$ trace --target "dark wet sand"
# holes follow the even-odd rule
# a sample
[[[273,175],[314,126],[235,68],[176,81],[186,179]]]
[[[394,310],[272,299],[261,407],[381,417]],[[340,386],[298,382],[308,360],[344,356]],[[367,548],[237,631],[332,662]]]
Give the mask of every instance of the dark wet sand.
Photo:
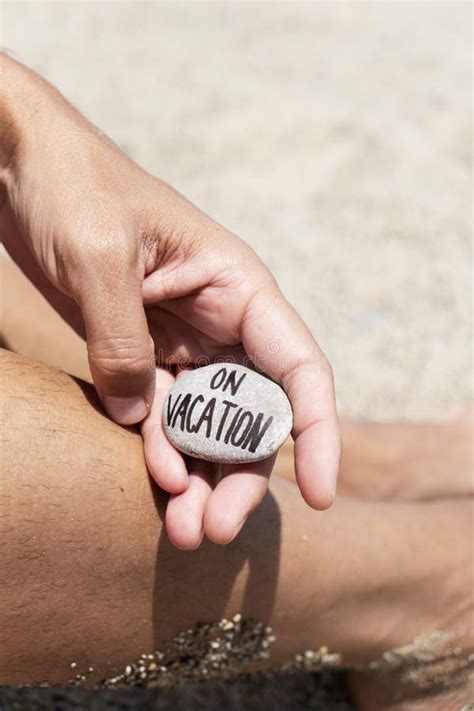
[[[73,709],[77,711],[90,710],[97,711],[117,709],[121,711],[218,711],[338,711],[354,711],[354,707],[348,702],[344,687],[344,677],[341,673],[301,673],[257,676],[224,681],[212,681],[154,689],[122,689],[90,691],[76,688],[24,688],[0,687],[0,707],[2,711],[44,711]]]

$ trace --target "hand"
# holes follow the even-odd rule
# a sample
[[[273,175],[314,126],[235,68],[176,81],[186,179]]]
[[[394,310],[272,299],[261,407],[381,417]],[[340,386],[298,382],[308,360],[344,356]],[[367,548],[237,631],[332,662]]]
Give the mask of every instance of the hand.
[[[286,390],[294,411],[295,467],[298,484],[306,503],[317,509],[326,509],[334,499],[340,446],[331,367],[301,319],[283,297],[273,277],[248,245],[209,218],[172,188],[143,171],[116,146],[72,108],[48,83],[6,57],[2,57],[5,89],[0,102],[0,174],[5,194],[0,223],[7,251],[52,304],[86,338],[92,376],[106,411],[115,421],[126,425],[141,422],[148,470],[160,486],[172,494],[165,519],[171,540],[182,548],[196,548],[204,533],[216,543],[228,543],[264,496],[273,462],[269,460],[252,465],[225,465],[217,482],[212,464],[188,461],[168,443],[161,429],[161,407],[172,380],[170,365],[178,375],[183,366],[226,355],[241,361],[247,355]]]

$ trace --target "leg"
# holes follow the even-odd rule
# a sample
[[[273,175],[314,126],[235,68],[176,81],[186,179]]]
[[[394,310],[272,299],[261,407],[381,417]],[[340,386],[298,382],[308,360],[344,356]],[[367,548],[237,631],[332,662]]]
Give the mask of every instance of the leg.
[[[444,497],[464,497],[474,495],[473,456],[472,444],[474,431],[473,410],[468,406],[459,410],[455,416],[431,423],[384,423],[341,421],[341,430],[344,447],[339,476],[338,491],[340,495],[376,501],[402,500],[407,501],[431,500]],[[279,453],[275,469],[276,475],[294,480],[292,447],[290,439]]]
[[[435,629],[464,633],[470,592],[469,586],[471,507],[467,501],[398,504],[356,502],[341,498],[330,511],[318,515],[303,504],[292,484],[280,480],[234,543],[223,549],[205,543],[198,551],[182,553],[171,547],[161,527],[162,499],[147,478],[139,435],[113,424],[101,413],[91,387],[47,367],[4,352],[2,357],[4,378],[3,473],[0,545],[2,549],[2,585],[0,638],[5,641],[0,683],[65,682],[71,675],[71,661],[82,671],[93,665],[92,681],[111,676],[143,652],[149,653],[200,620],[215,621],[238,612],[273,626],[275,637],[269,660],[256,666],[283,664],[300,651],[325,645],[342,654],[344,665],[361,664]],[[256,667],[243,660],[234,671]],[[460,638],[455,644],[469,644]]]
[[[0,313],[1,319],[0,330],[1,338],[6,348],[59,369],[63,369],[75,376],[85,380],[91,381],[87,358],[87,351],[85,343],[63,320],[22,273],[16,265],[5,257],[0,256],[0,276],[1,306]]]
[[[472,496],[474,492],[473,461],[473,449],[472,445],[474,430],[473,410],[470,405],[458,410],[456,416],[446,417],[436,422],[424,423],[401,423],[343,422],[343,438],[348,456],[342,462],[340,473],[346,496],[363,496],[369,499],[425,500],[453,496]]]

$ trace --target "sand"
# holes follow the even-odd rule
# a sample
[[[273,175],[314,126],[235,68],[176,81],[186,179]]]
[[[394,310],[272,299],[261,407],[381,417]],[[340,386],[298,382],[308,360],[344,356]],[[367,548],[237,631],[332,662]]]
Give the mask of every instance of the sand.
[[[471,302],[472,165],[471,160],[471,8],[467,2],[325,3],[40,2],[3,2],[0,44],[49,78],[86,114],[147,169],[166,179],[210,214],[251,243],[277,277],[284,292],[304,316],[334,366],[341,413],[382,419],[435,417],[454,402],[472,397]]]
[[[3,2],[1,43],[54,82],[73,102],[147,169],[166,179],[213,216],[252,244],[276,275],[285,293],[306,319],[333,363],[342,413],[387,419],[434,417],[453,402],[472,397],[471,361],[471,122],[470,5],[466,3],[217,3],[43,2]]]

